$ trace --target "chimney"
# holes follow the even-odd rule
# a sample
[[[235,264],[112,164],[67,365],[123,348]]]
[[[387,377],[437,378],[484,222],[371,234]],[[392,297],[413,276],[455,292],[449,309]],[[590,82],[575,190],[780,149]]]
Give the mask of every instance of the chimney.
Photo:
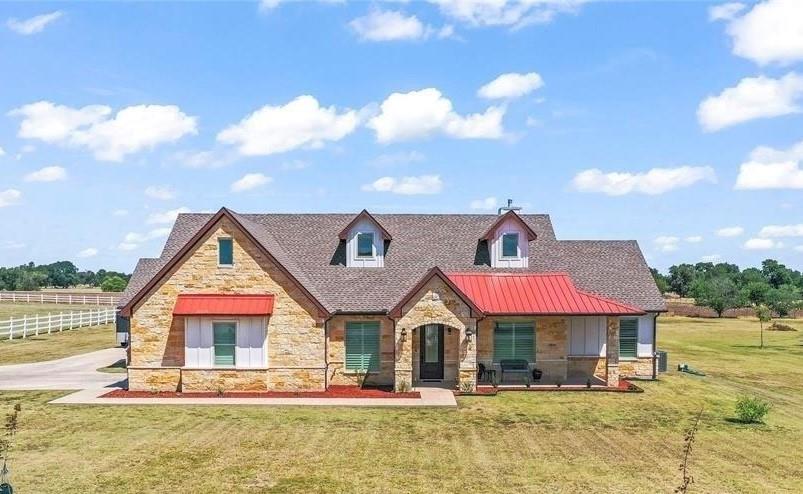
[[[500,207],[498,210],[498,214],[500,215],[504,214],[509,211],[519,212],[522,208],[518,206],[513,206],[513,199],[507,199],[507,206],[505,207]]]

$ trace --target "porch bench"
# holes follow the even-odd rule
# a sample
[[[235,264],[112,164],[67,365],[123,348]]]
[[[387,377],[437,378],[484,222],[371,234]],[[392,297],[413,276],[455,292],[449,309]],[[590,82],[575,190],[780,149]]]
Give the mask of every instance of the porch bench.
[[[531,376],[532,376],[528,361],[521,359],[504,359],[500,361],[501,375],[500,383],[504,383],[505,374],[521,374],[525,376],[527,388],[531,383]]]

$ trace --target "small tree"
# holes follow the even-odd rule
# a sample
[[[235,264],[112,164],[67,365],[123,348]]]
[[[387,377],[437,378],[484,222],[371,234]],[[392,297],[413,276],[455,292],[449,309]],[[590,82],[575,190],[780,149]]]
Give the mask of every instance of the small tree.
[[[0,438],[0,483],[6,483],[8,480],[9,469],[8,464],[10,457],[10,451],[13,445],[13,441],[18,429],[18,420],[21,409],[21,404],[15,404],[11,413],[6,416],[6,421],[4,425],[4,433]]]
[[[771,320],[772,313],[769,307],[763,304],[761,304],[755,307],[755,311],[756,315],[759,320],[760,324],[760,348],[764,348],[764,324]]]
[[[718,317],[721,317],[725,309],[738,307],[743,304],[743,298],[741,293],[733,280],[725,276],[718,276],[710,279],[700,279],[696,281],[692,290],[696,305],[706,306],[711,308],[716,312]]]
[[[104,292],[121,292],[126,288],[127,284],[126,280],[118,276],[110,276],[105,278],[101,284],[101,290]]]
[[[704,409],[702,407],[697,415],[692,425],[685,433],[684,437],[683,460],[679,467],[679,469],[682,475],[682,483],[675,489],[675,493],[686,494],[690,486],[694,481],[693,477],[690,472],[689,466],[689,462],[696,437],[696,433],[699,427],[702,417]]]
[[[768,307],[782,317],[789,315],[792,311],[801,306],[801,300],[802,296],[800,290],[794,286],[789,284],[785,284],[776,288],[770,289],[767,293],[767,303]]]

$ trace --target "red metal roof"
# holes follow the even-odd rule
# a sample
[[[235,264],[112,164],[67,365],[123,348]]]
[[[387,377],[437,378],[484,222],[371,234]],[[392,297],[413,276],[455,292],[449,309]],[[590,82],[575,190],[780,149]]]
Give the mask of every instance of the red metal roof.
[[[620,302],[577,289],[569,275],[565,273],[528,273],[524,274],[512,273],[447,273],[447,277],[486,314],[507,314],[512,315],[523,314],[600,315],[644,314],[642,310],[626,305]]]
[[[177,316],[263,316],[272,314],[274,299],[273,295],[212,294],[180,294],[177,299],[173,314]]]

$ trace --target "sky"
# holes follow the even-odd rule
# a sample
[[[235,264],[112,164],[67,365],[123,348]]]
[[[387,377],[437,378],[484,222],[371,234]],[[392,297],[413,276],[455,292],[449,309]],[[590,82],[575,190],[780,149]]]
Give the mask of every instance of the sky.
[[[527,213],[550,213],[559,239],[637,239],[650,265],[663,270],[677,262],[726,261],[747,267],[772,257],[798,270],[803,267],[803,4],[794,0],[751,2],[622,2],[577,0],[384,2],[268,2],[0,3],[0,262],[4,266],[71,259],[82,269],[132,270],[139,257],[157,257],[178,212],[217,211],[222,205],[239,212],[335,212],[494,213],[509,197]]]

